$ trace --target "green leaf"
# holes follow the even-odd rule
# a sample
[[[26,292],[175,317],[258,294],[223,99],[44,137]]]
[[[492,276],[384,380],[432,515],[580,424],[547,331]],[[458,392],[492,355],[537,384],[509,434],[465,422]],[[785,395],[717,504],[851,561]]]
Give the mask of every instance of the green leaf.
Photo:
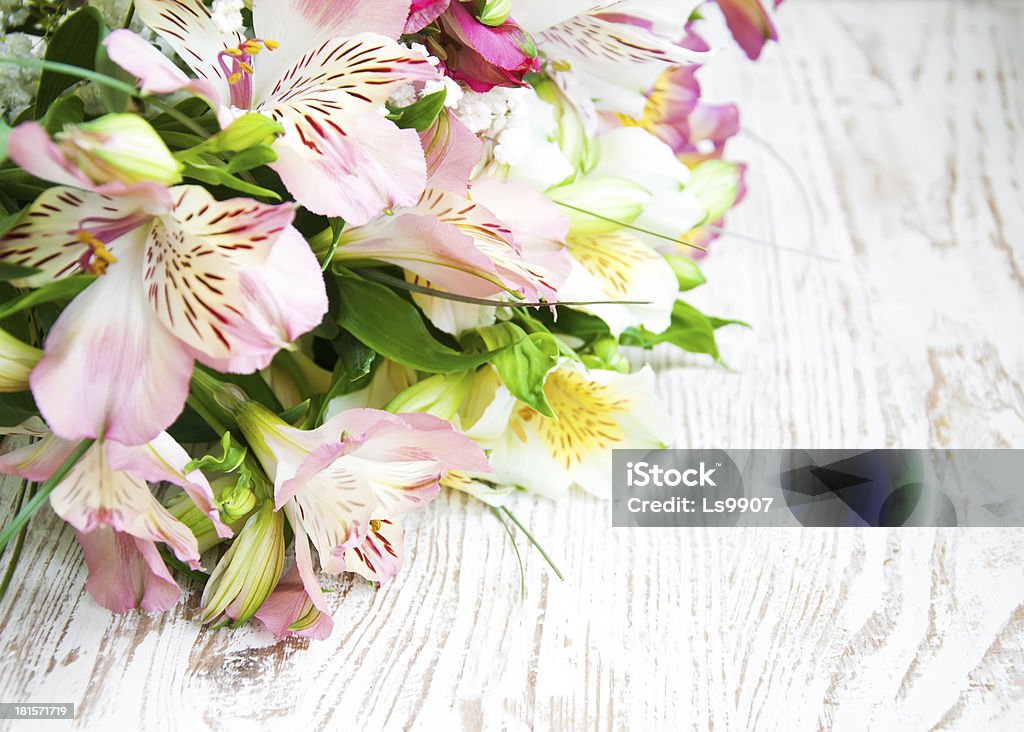
[[[687,352],[710,355],[716,360],[720,359],[712,322],[697,309],[681,301],[677,301],[673,308],[671,325],[665,332],[658,334],[652,333],[641,327],[627,329],[622,335],[620,340],[623,345],[640,347],[650,349],[659,344],[669,343]]]
[[[752,325],[744,321],[729,319],[725,319],[709,316],[707,317],[712,326],[716,330],[731,325],[736,325],[750,329],[754,329]]]
[[[275,191],[241,180],[230,173],[223,167],[223,163],[219,161],[213,164],[201,163],[195,160],[185,161],[183,175],[188,178],[192,178],[211,185],[220,185],[249,195],[267,198],[280,201],[280,196]]]
[[[40,121],[49,134],[53,135],[61,131],[66,125],[82,123],[85,118],[85,110],[84,103],[81,98],[72,95],[58,99],[52,104],[45,115]]]
[[[8,428],[17,426],[30,418],[38,415],[38,410],[34,402],[31,392],[26,391],[15,393],[0,393],[0,427]]]
[[[689,291],[706,283],[706,279],[697,264],[691,259],[687,257],[676,255],[671,255],[664,257],[675,274],[679,284],[679,288],[681,292]]]
[[[607,324],[598,317],[581,311],[566,307],[558,307],[557,312],[557,317],[552,315],[548,309],[541,309],[533,315],[534,319],[542,323],[552,332],[574,337],[587,341],[610,334],[610,330]]]
[[[97,46],[94,66],[96,71],[110,77],[134,86],[135,77],[115,63],[110,59],[105,46],[101,43]],[[108,113],[123,113],[127,111],[131,95],[124,90],[105,85],[98,85],[100,96]]]
[[[0,120],[0,163],[1,163],[7,160],[8,138],[12,128],[2,120]]]
[[[558,340],[549,333],[538,333],[528,334],[516,324],[506,322],[493,326],[478,329],[477,333],[489,350],[498,352],[493,361],[505,385],[516,398],[547,417],[556,418],[544,394],[544,385],[548,374],[557,364],[560,351]]]
[[[414,129],[418,132],[423,132],[430,128],[443,109],[447,94],[446,90],[442,90],[426,96],[411,105],[400,108],[389,108],[390,113],[388,117],[400,128],[405,129],[409,128]]]
[[[104,27],[103,17],[97,9],[87,6],[71,14],[55,31],[49,42],[43,60],[67,64],[88,70],[95,70],[95,60]],[[35,115],[37,119],[43,116],[61,93],[73,84],[79,81],[78,77],[45,69],[41,75],[35,105]]]
[[[332,241],[322,262],[322,271],[326,271],[332,261],[340,243],[341,236],[345,226],[345,221],[340,218],[330,218],[329,221],[331,231]]]
[[[54,281],[6,303],[0,306],[0,320],[40,304],[58,301],[69,301],[87,287],[96,278],[90,275],[77,275]]]
[[[339,302],[338,323],[365,345],[385,357],[416,370],[431,373],[452,373],[477,367],[493,359],[496,354],[491,352],[471,354],[460,352],[439,342],[431,335],[420,313],[415,307],[386,286],[366,281],[342,270],[339,274]]]
[[[0,281],[8,282],[7,281],[23,279],[31,276],[41,271],[40,269],[25,266],[0,262]]]
[[[232,174],[253,169],[274,162],[278,159],[278,155],[270,146],[264,145],[258,145],[238,153],[231,157],[226,166],[227,171]]]

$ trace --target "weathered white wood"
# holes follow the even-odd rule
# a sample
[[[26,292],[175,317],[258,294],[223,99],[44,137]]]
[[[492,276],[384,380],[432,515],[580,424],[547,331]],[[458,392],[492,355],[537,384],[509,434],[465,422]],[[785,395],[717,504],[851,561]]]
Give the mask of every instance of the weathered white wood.
[[[241,729],[258,721],[261,727],[520,729],[1024,729],[1024,530],[611,530],[609,506],[581,495],[560,503],[522,498],[513,507],[558,560],[568,579],[560,583],[526,547],[526,593],[520,598],[516,559],[503,531],[485,509],[461,496],[446,496],[408,521],[410,557],[401,578],[383,591],[346,578],[335,586],[336,633],[328,642],[276,642],[258,629],[213,632],[197,627],[195,595],[165,616],[110,617],[83,593],[85,574],[70,532],[51,521],[34,523],[15,585],[0,611],[0,701],[74,701],[84,729]],[[703,73],[712,96],[743,101],[745,123],[795,169],[810,195],[816,226],[815,248],[841,260],[828,265],[733,240],[723,240],[705,266],[713,285],[694,299],[707,310],[754,321],[756,331],[723,331],[723,349],[734,373],[667,352],[655,355],[661,389],[681,428],[680,444],[739,447],[1024,447],[1024,308],[1022,174],[1024,167],[1024,3],[905,0],[882,2],[786,2],[778,16],[782,42],[754,66],[729,53]],[[798,188],[777,159],[747,137],[734,150],[751,162],[751,196],[730,223],[735,230],[795,247],[808,247],[811,230]],[[9,483],[0,496],[4,512],[14,500]]]

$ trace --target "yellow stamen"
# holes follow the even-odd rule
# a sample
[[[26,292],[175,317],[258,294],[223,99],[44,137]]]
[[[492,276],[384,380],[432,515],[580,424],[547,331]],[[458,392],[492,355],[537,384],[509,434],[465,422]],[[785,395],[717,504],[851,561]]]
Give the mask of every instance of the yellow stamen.
[[[241,73],[236,72],[230,75],[228,79],[229,84],[235,84],[240,81],[242,77]]]
[[[239,68],[244,72],[250,75],[254,73],[254,69],[249,63],[243,62],[238,62]]]
[[[269,39],[264,39],[262,42],[267,49],[271,51],[276,50],[281,45],[277,41]]]
[[[374,519],[370,521],[370,525],[371,531],[376,532],[380,531],[381,521]]]
[[[224,52],[229,55],[234,57],[243,56],[243,51],[238,48],[226,48]]]
[[[81,230],[76,233],[76,239],[81,243],[90,247],[92,251],[91,260],[88,267],[89,273],[97,276],[105,274],[109,264],[117,263],[117,258],[108,250],[103,242],[87,231]]]
[[[247,41],[242,47],[245,52],[252,56],[256,55],[262,50],[262,46],[258,42],[252,41]]]

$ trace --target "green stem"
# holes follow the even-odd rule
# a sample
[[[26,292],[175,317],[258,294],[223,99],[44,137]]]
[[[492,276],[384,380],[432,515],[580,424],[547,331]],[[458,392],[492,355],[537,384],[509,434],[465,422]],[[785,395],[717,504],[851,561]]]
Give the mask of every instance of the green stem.
[[[0,581],[0,601],[5,597],[20,557],[26,533],[27,527],[22,527],[18,534],[15,544],[14,550],[3,577]],[[28,491],[29,481],[23,480],[21,484],[21,489],[17,502],[16,511],[20,511],[26,495]]]
[[[707,253],[707,249],[698,245],[640,227],[618,220],[560,201],[554,201],[558,205],[622,227],[631,230],[646,234],[666,241],[686,246]]]
[[[200,416],[215,433],[222,435],[229,431],[226,425],[214,415],[213,410],[209,409],[203,401],[194,394],[190,394],[187,400],[187,404]]]
[[[519,565],[521,581],[521,597],[525,602],[525,570],[520,552],[511,529],[502,516],[498,508],[491,506],[492,511],[505,530],[513,547]]]
[[[63,480],[71,470],[96,441],[92,439],[87,439],[80,442],[73,452],[50,478],[42,483],[38,491],[8,524],[0,532],[0,554],[4,551],[9,542],[34,515],[53,491]]]
[[[543,548],[526,528],[511,512],[508,508],[503,506],[501,509],[509,518],[524,534],[527,538],[541,554],[561,581],[565,579],[563,575]]]
[[[129,28],[134,16],[135,9],[134,2],[130,2],[125,16],[122,22],[121,27],[126,29]]]

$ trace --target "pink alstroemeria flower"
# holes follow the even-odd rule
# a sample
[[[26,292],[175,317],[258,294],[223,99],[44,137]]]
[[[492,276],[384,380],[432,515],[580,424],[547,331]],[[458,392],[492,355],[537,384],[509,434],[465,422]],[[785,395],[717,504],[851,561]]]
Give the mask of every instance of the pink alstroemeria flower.
[[[755,60],[759,57],[766,42],[770,40],[778,40],[777,32],[771,19],[761,0],[716,0],[725,17],[728,26],[735,40],[751,60]],[[783,0],[775,0],[774,7],[778,7]]]
[[[127,446],[109,440],[95,443],[50,494],[51,508],[75,529],[91,574],[86,588],[101,606],[118,613],[138,606],[147,611],[165,611],[176,603],[179,591],[158,553],[156,542],[167,543],[179,560],[198,568],[200,555],[196,537],[158,502],[147,483],[168,482],[181,486],[197,506],[211,519],[220,537],[231,537],[231,530],[221,522],[210,485],[200,471],[184,472],[190,457],[169,435],[163,433],[145,445]],[[50,435],[40,441],[0,457],[0,471],[39,482],[49,479],[73,452],[76,444]]]
[[[168,93],[185,88],[207,99],[217,110],[222,126],[245,111],[266,114],[286,129],[274,146],[279,159],[271,165],[295,199],[312,212],[362,225],[385,209],[416,203],[427,177],[416,131],[400,129],[377,112],[396,88],[409,81],[434,79],[438,74],[423,55],[395,43],[409,16],[409,0],[255,0],[253,6],[254,38],[219,31],[202,0],[138,0],[134,8],[143,21],[166,41],[199,78],[189,79],[147,41],[127,30],[114,31],[104,42],[112,60],[142,80],[145,93]]]
[[[660,76],[649,96],[642,118],[635,119],[620,114],[617,119],[624,124],[643,127],[667,144],[688,164],[695,164],[706,159],[721,157],[727,141],[739,132],[739,111],[735,104],[714,105],[701,101],[701,89],[696,76],[699,66],[672,67]]]
[[[418,32],[438,18],[448,7],[452,0],[412,0],[408,19],[406,23],[404,32],[409,34]]]
[[[30,386],[44,418],[57,435],[67,440],[102,437],[133,446],[152,440],[179,416],[187,397],[194,359],[222,371],[249,372],[265,367],[277,352],[319,324],[328,305],[320,267],[308,244],[291,225],[295,209],[290,205],[269,206],[249,199],[216,200],[199,186],[157,187],[153,196],[134,195],[114,197],[61,184],[42,193],[19,223],[0,238],[0,261],[42,270],[17,284],[35,286],[79,272],[101,275],[65,309],[47,336],[44,357],[31,373]],[[60,153],[39,126],[29,122],[10,132],[9,155],[28,173],[60,183],[72,183],[60,162]]]
[[[440,16],[440,26],[447,36],[442,42],[449,49],[445,64],[452,78],[463,82],[476,92],[486,92],[497,86],[525,86],[524,77],[527,73],[539,71],[540,60],[532,38],[511,17],[500,25],[491,27],[480,22],[462,2],[452,2],[446,12]]]
[[[308,541],[317,549],[323,571],[332,574],[353,570],[374,582],[387,583],[397,574],[402,564],[400,516],[435,499],[440,489],[439,481],[452,469],[489,473],[489,466],[483,450],[444,421],[426,414],[394,414],[371,409],[353,409],[338,414],[316,430],[304,431],[291,427],[256,403],[248,403],[237,412],[237,420],[252,450],[274,482],[277,508],[285,510],[296,534],[296,565],[257,616],[278,634],[315,609],[326,616],[326,609],[313,569]],[[321,624],[313,632],[325,631]]]

